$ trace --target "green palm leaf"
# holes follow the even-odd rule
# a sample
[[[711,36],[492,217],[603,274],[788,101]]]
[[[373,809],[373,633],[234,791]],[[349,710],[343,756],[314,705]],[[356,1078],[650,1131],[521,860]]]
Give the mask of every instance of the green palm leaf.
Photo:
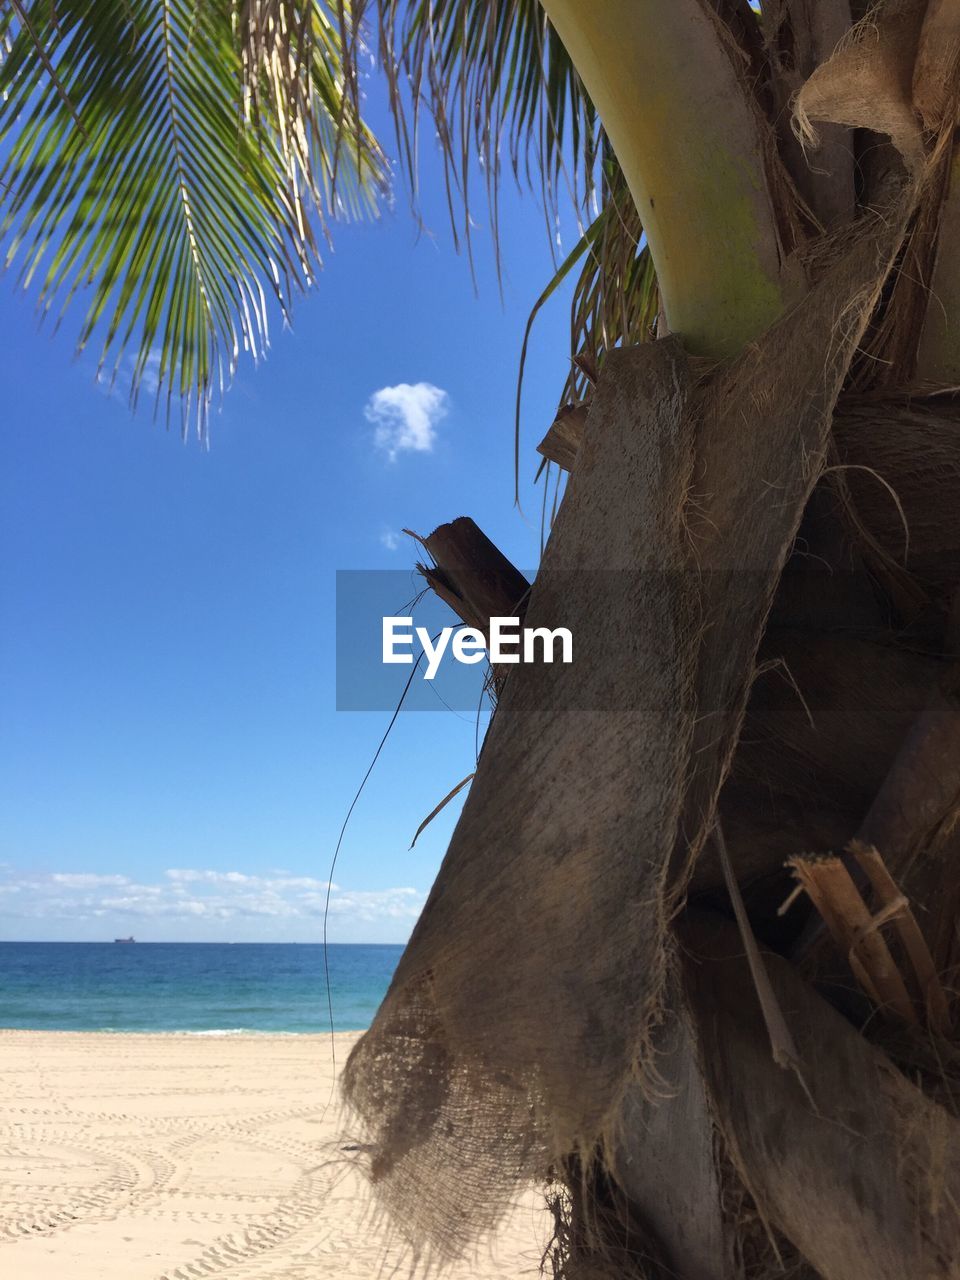
[[[310,33],[294,104],[277,91],[278,54],[253,64],[241,36],[241,19],[228,0],[59,0],[34,0],[24,23],[8,17],[9,51],[0,70],[0,188],[7,264],[17,263],[23,287],[36,286],[41,309],[60,318],[74,297],[85,306],[78,346],[98,343],[100,370],[129,379],[133,399],[143,385],[157,390],[203,433],[211,394],[232,375],[241,349],[258,358],[268,343],[269,296],[287,317],[292,294],[312,281],[318,258],[317,231],[329,215],[371,212],[385,173],[381,151],[359,118],[355,97],[347,92],[338,25],[325,4],[311,0],[297,12]],[[50,91],[50,66],[58,89]]]

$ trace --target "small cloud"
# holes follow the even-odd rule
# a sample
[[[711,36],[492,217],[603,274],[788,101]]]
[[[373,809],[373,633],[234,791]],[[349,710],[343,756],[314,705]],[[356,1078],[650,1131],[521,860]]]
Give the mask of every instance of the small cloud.
[[[397,551],[401,544],[401,535],[392,530],[387,530],[380,534],[381,545],[387,550],[391,552]]]
[[[450,406],[447,392],[426,381],[411,385],[404,383],[381,388],[372,394],[364,408],[365,418],[375,426],[374,443],[393,461],[401,451],[430,452],[435,442],[437,425],[446,415]]]

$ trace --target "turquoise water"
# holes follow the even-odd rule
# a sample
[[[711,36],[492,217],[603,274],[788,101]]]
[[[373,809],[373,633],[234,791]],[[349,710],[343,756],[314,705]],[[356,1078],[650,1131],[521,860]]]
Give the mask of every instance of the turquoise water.
[[[102,1031],[172,1031],[202,1033],[279,1032],[297,1033],[330,1031],[323,946],[311,944],[73,943],[0,943],[0,1028]],[[402,951],[400,946],[331,944],[327,950],[335,1030],[341,1031],[366,1029],[387,988]]]

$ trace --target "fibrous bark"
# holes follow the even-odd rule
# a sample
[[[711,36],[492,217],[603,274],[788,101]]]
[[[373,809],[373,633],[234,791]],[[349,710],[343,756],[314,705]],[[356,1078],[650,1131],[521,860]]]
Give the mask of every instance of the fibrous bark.
[[[904,211],[874,222],[852,255],[827,269],[808,299],[735,364],[696,386],[676,341],[651,343],[608,359],[577,466],[530,596],[527,625],[568,625],[578,641],[572,666],[518,666],[505,685],[476,778],[436,884],[375,1023],[351,1056],[344,1084],[371,1129],[374,1178],[397,1219],[441,1250],[455,1247],[502,1209],[515,1179],[540,1171],[570,1151],[604,1152],[620,1125],[619,1105],[626,1086],[656,1069],[649,1047],[664,996],[669,953],[669,917],[710,826],[746,706],[757,649],[778,578],[825,456],[832,410],[847,364],[889,265]],[[793,375],[782,378],[782,352],[790,350]],[[510,956],[510,983],[502,982],[503,956]]]

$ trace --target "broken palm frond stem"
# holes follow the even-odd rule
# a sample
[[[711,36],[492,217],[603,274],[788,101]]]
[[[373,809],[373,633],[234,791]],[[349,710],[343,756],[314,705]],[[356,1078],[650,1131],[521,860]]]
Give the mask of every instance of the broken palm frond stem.
[[[469,517],[460,517],[451,522],[441,525],[425,538],[413,535],[432,558],[433,564],[418,563],[417,568],[434,592],[451,607],[464,623],[488,636],[491,617],[523,617],[531,584]]]
[[[940,1035],[946,1035],[950,1029],[950,1015],[948,1003],[930,951],[907,899],[901,892],[876,848],[854,840],[848,848],[867,877],[882,912],[887,912],[894,925],[904,952],[912,968],[927,1026]]]
[[[432,566],[418,561],[417,568],[435,594],[449,606],[465,624],[483,635],[489,647],[490,620],[495,617],[524,618],[531,584],[469,517],[460,517],[449,523],[441,525],[425,538],[412,534],[433,560]],[[511,667],[500,664],[491,670],[490,692],[494,699],[498,698]]]
[[[848,851],[875,895],[876,907],[869,908],[845,862],[837,856],[793,858],[789,865],[821,916],[833,940],[847,960],[859,984],[874,1004],[909,1024],[918,1024],[918,1013],[905,981],[881,930],[890,923],[896,930],[905,959],[911,967],[913,982],[926,1026],[938,1034],[946,1034],[950,1025],[948,1005],[930,953],[909,904],[874,847],[855,841]]]
[[[585,430],[588,404],[578,406],[569,406],[559,411],[554,421],[537,447],[537,451],[547,460],[569,472],[574,472],[577,457]]]
[[[872,847],[883,851],[885,864],[925,923],[925,935],[935,972],[952,974],[960,960],[957,923],[960,918],[960,888],[949,874],[960,854],[960,697],[955,687],[958,678],[954,667],[948,686],[937,690],[915,718],[857,833],[853,848]],[[817,968],[817,949],[822,941],[822,928],[816,921],[793,950],[793,958]],[[862,879],[868,873],[847,854],[848,862]]]
[[[567,472],[573,472],[586,425],[586,419],[589,408],[588,404],[564,406],[559,410],[555,419],[544,438],[536,449],[548,462],[552,462]]]
[[[880,922],[868,909],[850,873],[839,857],[826,856],[792,859],[790,865],[825,923],[830,935],[848,962],[859,984],[874,1004],[909,1023],[916,1023],[918,1019],[902,976],[880,931]]]

